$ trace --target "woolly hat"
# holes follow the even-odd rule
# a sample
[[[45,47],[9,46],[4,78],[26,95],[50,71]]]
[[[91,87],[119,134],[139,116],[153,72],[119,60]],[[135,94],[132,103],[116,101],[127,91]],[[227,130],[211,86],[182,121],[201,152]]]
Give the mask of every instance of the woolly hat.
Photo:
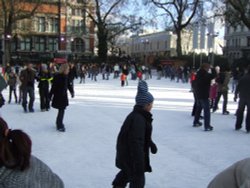
[[[154,100],[154,98],[150,92],[148,92],[148,86],[146,82],[142,80],[140,81],[139,81],[137,89],[137,94],[135,99],[136,103],[136,105],[144,106],[153,102]]]

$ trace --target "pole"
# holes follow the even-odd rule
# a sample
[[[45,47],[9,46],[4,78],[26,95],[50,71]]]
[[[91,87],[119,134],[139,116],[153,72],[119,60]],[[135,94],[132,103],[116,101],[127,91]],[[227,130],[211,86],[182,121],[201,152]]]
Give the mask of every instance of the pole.
[[[202,50],[201,48],[200,55],[200,67],[202,64]]]
[[[58,49],[60,52],[61,48],[61,0],[58,0]]]
[[[195,67],[195,49],[193,52],[193,70]]]

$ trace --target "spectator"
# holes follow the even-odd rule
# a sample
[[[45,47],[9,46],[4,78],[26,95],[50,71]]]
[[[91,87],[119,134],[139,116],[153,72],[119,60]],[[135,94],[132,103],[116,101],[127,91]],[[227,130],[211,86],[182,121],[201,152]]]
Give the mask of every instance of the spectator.
[[[1,187],[12,188],[18,188],[16,187],[25,188],[32,187],[36,188],[40,187],[49,188],[63,188],[64,186],[63,182],[49,167],[40,160],[31,154],[31,148],[32,144],[31,140],[27,134],[21,130],[13,130],[9,129],[7,124],[4,119],[0,118],[0,150],[1,148],[0,157],[0,181]]]
[[[207,188],[249,188],[250,186],[250,158],[246,158],[235,163],[221,172],[213,178],[213,179],[209,184]]]

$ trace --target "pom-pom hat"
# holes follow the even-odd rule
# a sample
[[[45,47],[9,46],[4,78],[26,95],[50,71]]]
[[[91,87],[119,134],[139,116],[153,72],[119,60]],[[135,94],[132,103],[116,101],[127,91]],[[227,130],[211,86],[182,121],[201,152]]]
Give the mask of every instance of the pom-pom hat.
[[[147,83],[143,80],[142,80],[140,81],[139,81],[137,89],[137,94],[135,99],[136,103],[137,104],[135,105],[144,106],[153,102],[154,100],[154,98],[150,92],[148,92],[148,87]]]

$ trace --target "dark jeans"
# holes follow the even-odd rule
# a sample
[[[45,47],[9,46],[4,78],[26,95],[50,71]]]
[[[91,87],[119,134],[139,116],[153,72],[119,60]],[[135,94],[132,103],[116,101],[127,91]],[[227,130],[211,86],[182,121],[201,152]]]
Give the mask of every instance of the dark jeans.
[[[23,93],[23,98],[22,105],[24,109],[27,109],[27,95],[29,95],[29,104],[28,106],[29,110],[33,110],[33,104],[35,99],[34,88],[32,87],[26,87],[22,89]]]
[[[194,121],[193,123],[195,124],[198,123],[200,117],[201,111],[203,108],[204,114],[204,126],[205,128],[209,128],[210,126],[210,106],[209,99],[198,99],[197,102],[195,114]]]
[[[15,101],[17,104],[17,100],[16,87],[14,86],[9,86],[9,101],[8,101],[10,104],[12,97],[12,93],[14,93]]]
[[[58,115],[57,113],[56,123],[57,129],[64,128],[63,120],[64,116],[65,109],[58,109]]]
[[[237,116],[235,128],[238,129],[240,129],[242,126],[242,124],[244,116],[245,107],[247,106],[247,111],[245,124],[246,126],[246,130],[249,131],[250,131],[250,99],[246,99],[240,98],[238,105],[237,114],[236,114]]]
[[[114,180],[113,181],[112,185],[115,187],[116,186],[123,187],[125,188],[128,182],[129,184],[130,182],[129,187],[130,188],[143,188],[145,184],[145,177],[144,173],[141,175],[135,175],[135,174],[130,177],[128,176],[130,175],[126,174],[122,169],[116,176]]]
[[[218,92],[217,95],[213,109],[214,111],[218,109],[218,104],[220,100],[222,94],[223,98],[223,105],[222,112],[226,112],[227,110],[228,96],[228,91],[224,91],[226,92]]]
[[[48,88],[41,88],[39,89],[40,101],[40,109],[43,110],[48,110],[50,107],[49,102],[50,104],[49,96],[49,92]]]

